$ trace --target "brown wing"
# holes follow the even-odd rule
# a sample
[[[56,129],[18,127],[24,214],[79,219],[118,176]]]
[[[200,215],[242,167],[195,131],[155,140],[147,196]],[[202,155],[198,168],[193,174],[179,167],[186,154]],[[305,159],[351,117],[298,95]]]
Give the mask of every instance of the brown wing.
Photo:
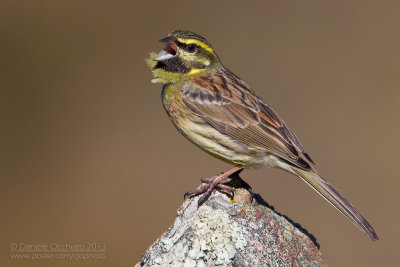
[[[281,118],[252,91],[249,86],[227,69],[223,69],[219,73],[206,77],[201,77],[193,80],[194,86],[183,86],[181,90],[184,104],[193,112],[202,118],[219,131],[247,145],[263,149],[304,170],[309,170],[310,166],[306,160],[313,162],[306,153],[295,135],[286,125]]]

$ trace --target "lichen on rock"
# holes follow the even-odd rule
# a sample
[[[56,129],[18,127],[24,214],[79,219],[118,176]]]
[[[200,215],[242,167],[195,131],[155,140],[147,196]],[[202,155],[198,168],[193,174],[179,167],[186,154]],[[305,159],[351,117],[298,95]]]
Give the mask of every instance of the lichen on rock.
[[[141,261],[135,266],[326,266],[314,238],[298,225],[289,220],[269,207],[259,196],[254,199],[250,191],[240,188],[235,190],[234,202],[225,194],[215,191],[205,203],[199,207],[197,203],[198,197],[187,199],[178,210],[175,222],[144,254]]]

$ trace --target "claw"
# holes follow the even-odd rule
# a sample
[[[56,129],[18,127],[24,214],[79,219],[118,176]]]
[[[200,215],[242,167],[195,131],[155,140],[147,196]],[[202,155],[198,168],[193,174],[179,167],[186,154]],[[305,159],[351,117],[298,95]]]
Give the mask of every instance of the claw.
[[[227,185],[221,183],[223,179],[243,169],[241,166],[235,166],[235,167],[228,171],[210,179],[204,179],[206,178],[201,179],[202,182],[206,184],[206,185],[199,188],[193,191],[186,192],[184,195],[184,199],[188,196],[190,198],[201,194],[202,196],[199,198],[198,203],[199,206],[203,204],[208,198],[211,194],[214,188],[216,188],[221,189],[230,193],[233,195],[234,191],[235,190],[231,187]]]

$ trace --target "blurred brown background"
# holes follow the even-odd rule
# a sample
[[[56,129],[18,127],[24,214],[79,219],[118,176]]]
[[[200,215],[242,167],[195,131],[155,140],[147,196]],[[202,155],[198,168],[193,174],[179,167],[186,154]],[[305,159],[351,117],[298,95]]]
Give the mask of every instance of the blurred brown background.
[[[161,85],[150,84],[151,74],[144,61],[150,51],[160,51],[163,47],[158,40],[174,29],[188,29],[203,35],[211,42],[226,65],[251,85],[265,101],[275,108],[296,133],[324,176],[357,207],[376,229],[381,240],[373,243],[344,217],[296,177],[278,170],[264,169],[243,172],[242,177],[276,209],[298,222],[316,237],[324,257],[331,266],[390,266],[397,262],[399,230],[399,167],[400,63],[399,6],[396,1],[260,1],[236,3],[229,1],[142,1],[2,1],[0,5],[0,157],[0,188],[1,222],[0,266],[133,266],[147,248],[172,222],[185,192],[198,186],[202,177],[210,177],[227,169],[228,165],[209,156],[184,139],[169,122],[160,102]],[[101,260],[10,260],[9,247],[12,242],[39,243],[75,243],[106,242],[106,258]]]

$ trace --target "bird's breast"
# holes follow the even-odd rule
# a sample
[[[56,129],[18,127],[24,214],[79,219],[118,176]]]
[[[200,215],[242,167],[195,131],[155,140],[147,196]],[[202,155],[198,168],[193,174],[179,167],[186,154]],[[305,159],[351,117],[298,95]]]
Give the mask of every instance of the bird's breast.
[[[180,92],[180,86],[177,84],[171,84],[167,85],[164,85],[161,96],[163,105],[169,117],[173,123],[177,126],[184,121],[187,120],[195,119],[193,114],[187,108],[184,104]]]

